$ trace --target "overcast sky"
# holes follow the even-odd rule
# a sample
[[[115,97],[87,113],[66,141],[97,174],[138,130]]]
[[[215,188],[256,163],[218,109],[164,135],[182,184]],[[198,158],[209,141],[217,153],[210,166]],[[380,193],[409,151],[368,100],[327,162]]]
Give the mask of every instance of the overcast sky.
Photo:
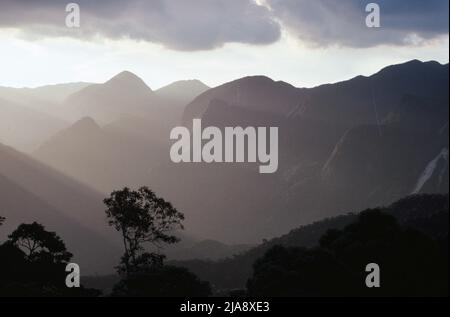
[[[360,74],[368,75],[387,65],[412,59],[431,60],[448,63],[448,0],[385,0],[373,1],[351,0],[179,0],[77,0],[81,10],[81,28],[70,28],[65,25],[67,0],[0,0],[0,86],[31,87],[48,84],[78,81],[103,82],[122,70],[132,71],[145,80],[150,87],[157,88],[176,80],[197,78],[212,87],[246,75],[264,75],[302,87],[344,80]],[[371,2],[379,3],[381,10],[381,28],[367,28],[365,6]]]

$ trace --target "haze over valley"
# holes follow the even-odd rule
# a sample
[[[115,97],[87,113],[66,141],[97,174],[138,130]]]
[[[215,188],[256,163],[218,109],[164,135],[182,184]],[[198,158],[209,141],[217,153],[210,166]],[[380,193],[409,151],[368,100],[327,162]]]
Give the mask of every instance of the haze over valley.
[[[414,60],[402,64],[389,66],[369,77],[359,76],[348,81],[311,88],[300,88],[262,76],[245,77],[211,89],[199,81],[181,81],[154,91],[133,73],[123,72],[102,84],[64,84],[34,89],[0,88],[0,157],[1,211],[8,220],[6,228],[12,228],[21,222],[40,220],[53,230],[59,232],[80,259],[92,267],[92,272],[107,270],[108,263],[95,263],[86,244],[99,243],[98,248],[106,252],[101,258],[108,262],[119,256],[119,242],[105,224],[102,200],[112,191],[127,186],[134,188],[146,185],[170,201],[186,215],[185,228],[186,244],[168,252],[172,258],[186,258],[184,248],[192,248],[196,243],[210,239],[231,246],[221,256],[227,256],[298,227],[327,217],[391,203],[413,193],[448,193],[448,64]],[[175,164],[169,158],[169,130],[178,125],[189,125],[193,118],[201,118],[204,126],[279,126],[279,170],[273,174],[259,174],[256,164]]]

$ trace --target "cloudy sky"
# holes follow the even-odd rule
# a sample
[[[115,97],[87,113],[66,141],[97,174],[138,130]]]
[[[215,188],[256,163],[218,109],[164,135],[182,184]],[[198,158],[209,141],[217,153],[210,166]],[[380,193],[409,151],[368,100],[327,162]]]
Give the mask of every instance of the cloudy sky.
[[[376,1],[350,0],[130,0],[75,0],[81,10],[81,24],[79,28],[67,28],[65,21],[68,13],[64,10],[69,1],[53,0],[0,0],[0,86],[31,87],[47,84],[78,81],[103,82],[122,70],[133,71],[155,89],[176,80],[197,78],[211,86],[249,75],[266,75],[277,80],[283,80],[302,87],[344,80],[360,74],[368,75],[387,65],[412,59],[431,60],[447,63],[449,58],[448,12],[449,0],[380,0]],[[366,4],[376,2],[381,8],[381,28],[366,27]]]

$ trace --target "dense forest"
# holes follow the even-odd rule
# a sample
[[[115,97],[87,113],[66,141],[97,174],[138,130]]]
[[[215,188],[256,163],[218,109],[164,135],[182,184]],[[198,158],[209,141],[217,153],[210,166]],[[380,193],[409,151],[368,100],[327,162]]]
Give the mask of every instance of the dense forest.
[[[295,248],[312,251],[324,251],[333,254],[334,250],[327,249],[323,243],[330,232],[340,233],[344,237],[353,240],[349,242],[348,248],[352,246],[351,242],[357,245],[389,244],[395,235],[402,236],[405,231],[419,234],[430,242],[429,250],[437,248],[440,255],[435,261],[433,271],[443,268],[439,274],[443,274],[442,281],[447,281],[448,269],[448,231],[449,221],[448,214],[449,206],[448,195],[426,194],[409,196],[389,206],[363,212],[359,214],[352,213],[322,220],[296,229],[285,235],[263,243],[259,246],[248,251],[230,258],[219,261],[191,261],[175,262],[176,265],[185,266],[202,278],[211,282],[219,294],[226,294],[233,290],[238,293],[242,293],[246,286],[247,280],[261,268],[261,261],[273,259],[274,254],[273,249],[280,250],[279,246],[290,249],[294,247],[293,254],[301,254],[302,250],[295,252]],[[416,245],[419,241],[407,240],[407,244],[418,247],[412,249],[410,256],[419,259],[429,255],[418,253],[429,249],[421,249]],[[357,251],[365,255],[366,264],[370,263],[376,256],[375,250],[362,247]],[[350,235],[351,230],[358,224],[367,232],[367,236]],[[426,268],[416,267],[418,276],[425,276]],[[374,214],[374,217],[365,217],[368,223],[362,224],[360,219],[366,215]],[[407,257],[395,260],[407,266],[415,263],[406,264]],[[356,274],[364,273],[364,267],[358,267]],[[387,224],[377,218],[391,218],[391,224],[386,219]],[[391,225],[392,233],[382,228]],[[380,248],[387,253],[393,250],[388,248]],[[448,293],[448,283],[443,294]],[[396,248],[400,250],[404,247],[399,244]],[[423,294],[430,294],[424,287]],[[321,280],[320,275],[312,279]],[[287,269],[281,266],[280,270]],[[381,256],[387,257],[388,253]],[[283,253],[278,253],[281,257]],[[264,257],[269,253],[269,257]],[[400,268],[400,273],[404,269]]]
[[[173,234],[174,230],[183,228],[184,215],[145,186],[136,191],[126,188],[114,192],[104,201],[108,223],[121,235],[124,251],[115,276],[92,277],[80,278],[89,287],[68,288],[65,283],[67,273],[65,269],[73,256],[66,248],[64,241],[54,232],[49,232],[40,223],[20,224],[0,246],[0,296],[7,296],[179,296],[348,296],[448,296],[448,243],[449,195],[416,195],[405,198],[387,207],[382,207],[322,220],[296,229],[281,237],[264,242],[259,246],[231,258],[217,261],[165,261],[164,246],[179,242],[179,238]],[[368,263],[376,263],[381,269],[381,288],[366,288],[366,273],[365,268]],[[0,225],[8,220],[1,216]]]

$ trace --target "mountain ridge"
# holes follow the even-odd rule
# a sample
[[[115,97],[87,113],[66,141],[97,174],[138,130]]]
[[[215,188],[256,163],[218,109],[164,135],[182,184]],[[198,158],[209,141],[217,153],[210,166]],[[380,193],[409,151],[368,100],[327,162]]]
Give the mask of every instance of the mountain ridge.
[[[136,115],[125,117],[106,125],[97,133],[84,135],[80,132],[72,138],[66,138],[37,154],[38,158],[105,193],[124,186],[135,187],[146,184],[186,214],[186,227],[200,236],[230,244],[250,243],[285,232],[293,227],[339,213],[387,204],[412,192],[427,167],[443,148],[448,148],[448,72],[448,67],[434,63],[413,62],[390,68],[375,80],[360,76],[356,80],[312,89],[303,89],[262,76],[248,77],[208,90],[196,98],[190,105],[205,110],[201,117],[203,126],[275,126],[279,128],[279,168],[276,174],[261,176],[253,164],[173,164],[168,155],[170,147],[169,133],[172,127],[180,125],[176,115],[169,120],[156,112],[153,120]],[[448,180],[440,181],[438,176],[448,168],[448,162],[441,158],[420,192],[442,192],[448,188]],[[205,215],[208,215],[208,226],[204,227]],[[416,68],[425,69],[417,73]]]
[[[2,234],[8,234],[20,224],[36,221],[62,236],[70,249],[74,253],[79,264],[88,272],[113,272],[113,264],[120,254],[117,241],[113,231],[108,227],[104,217],[102,203],[103,195],[59,172],[36,161],[30,157],[11,148],[0,144],[0,214],[6,217],[6,222],[2,228]],[[87,244],[93,248],[86,248]],[[99,260],[99,251],[102,255]]]

